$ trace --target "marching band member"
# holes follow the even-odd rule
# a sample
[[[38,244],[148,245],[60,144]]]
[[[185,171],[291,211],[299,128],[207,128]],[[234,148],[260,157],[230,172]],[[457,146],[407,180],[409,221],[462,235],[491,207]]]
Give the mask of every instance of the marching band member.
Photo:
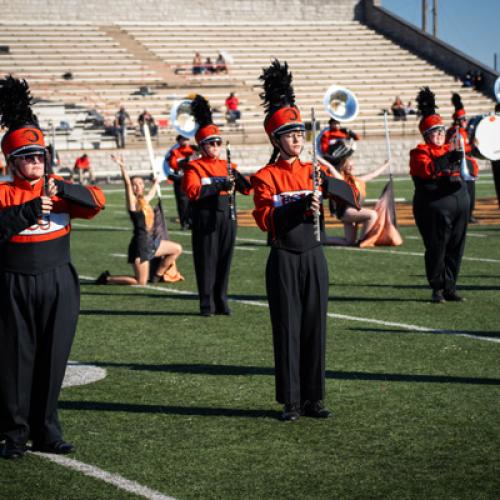
[[[471,180],[465,180],[470,199],[470,204],[469,223],[476,223],[479,221],[472,215],[475,207],[475,182],[478,176],[479,168],[475,159],[470,156],[472,149],[466,127],[467,127],[467,118],[461,98],[458,93],[453,93],[452,98],[452,104],[454,105],[455,111],[452,116],[453,122],[452,126],[447,129],[445,142],[448,143],[456,139],[456,134],[459,133],[463,139],[465,154],[467,155],[468,165],[470,165],[469,173],[472,178]]]
[[[311,163],[303,163],[299,158],[304,146],[305,127],[297,107],[287,63],[281,64],[276,59],[261,75],[265,92],[261,93],[266,111],[264,127],[274,147],[274,152],[269,164],[258,171],[251,179],[254,190],[255,209],[253,215],[259,227],[271,235],[271,250],[266,269],[266,285],[272,325],[275,363],[276,400],[285,406],[281,417],[282,421],[295,421],[302,415],[320,418],[330,417],[331,413],[322,403],[325,393],[325,347],[328,294],[328,269],[322,246],[324,239],[324,223],[321,216],[321,241],[317,241],[314,233],[313,212],[320,209],[320,194],[313,189],[312,168]],[[355,205],[353,194],[348,185],[329,178],[322,169],[324,191],[330,195],[331,185],[340,183],[349,193],[351,204]]]
[[[189,200],[182,189],[182,178],[184,174],[184,168],[196,152],[189,143],[189,139],[179,134],[176,138],[176,143],[166,154],[164,162],[168,164],[170,173],[167,177],[173,181],[175,197],[180,224],[182,229],[191,229],[191,220],[189,206]]]
[[[435,96],[427,86],[419,92],[417,99],[419,109],[422,115],[419,126],[425,142],[410,151],[410,174],[414,180],[415,190],[413,202],[413,212],[418,229],[422,236],[425,248],[425,263],[427,279],[433,291],[431,300],[435,303],[465,300],[456,291],[456,285],[464,249],[470,202],[466,186],[460,174],[460,164],[462,157],[462,152],[456,149],[456,142],[445,144],[445,127],[441,116],[436,111]]]
[[[205,317],[214,314],[230,315],[227,295],[229,276],[236,235],[236,226],[234,189],[247,196],[250,192],[251,186],[248,180],[236,170],[236,165],[230,164],[225,160],[220,159],[222,140],[219,129],[212,121],[212,113],[208,102],[198,94],[192,102],[192,112],[199,127],[195,137],[201,153],[201,158],[190,161],[185,169],[182,187],[190,201],[192,221],[192,243],[194,263],[200,303],[200,314]]]
[[[353,141],[357,141],[361,138],[355,132],[347,128],[341,128],[339,121],[333,118],[330,118],[329,122],[329,127],[321,132],[320,141],[320,148],[322,156],[331,163],[333,162],[334,156],[332,156],[339,147],[341,148],[346,142]]]
[[[73,445],[64,441],[57,411],[57,403],[78,319],[80,298],[78,277],[70,259],[70,220],[75,217],[89,219],[95,216],[104,206],[105,198],[100,188],[67,183],[55,175],[45,175],[46,166],[50,163],[42,132],[30,107],[31,97],[27,83],[8,76],[0,82],[0,105],[1,125],[8,128],[0,145],[13,175],[13,181],[0,184],[0,334],[0,440],[5,439],[0,455],[8,459],[21,458],[27,450],[27,441],[32,440],[32,450],[66,455],[74,450]]]

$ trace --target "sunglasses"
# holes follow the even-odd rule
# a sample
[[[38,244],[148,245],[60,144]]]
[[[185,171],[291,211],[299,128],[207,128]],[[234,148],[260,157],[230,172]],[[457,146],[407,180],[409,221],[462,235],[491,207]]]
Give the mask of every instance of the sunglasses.
[[[43,154],[32,154],[28,155],[23,155],[17,156],[14,158],[25,161],[27,163],[35,163],[37,162],[44,163],[45,159],[45,155]]]
[[[212,139],[214,140],[209,140],[204,143],[209,145],[213,146],[221,146],[222,144],[222,140],[220,139]]]

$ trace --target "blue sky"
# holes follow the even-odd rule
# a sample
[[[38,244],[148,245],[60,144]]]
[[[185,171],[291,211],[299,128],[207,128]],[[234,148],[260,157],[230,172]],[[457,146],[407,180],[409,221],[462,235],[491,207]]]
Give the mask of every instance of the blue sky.
[[[497,71],[500,71],[500,0],[438,0],[438,38],[480,61],[484,64],[492,68],[494,63],[494,53],[497,53]],[[400,17],[421,28],[422,16],[422,0],[382,0],[382,6]],[[432,12],[433,0],[428,0],[429,9],[427,17],[428,21],[428,31],[432,33]]]

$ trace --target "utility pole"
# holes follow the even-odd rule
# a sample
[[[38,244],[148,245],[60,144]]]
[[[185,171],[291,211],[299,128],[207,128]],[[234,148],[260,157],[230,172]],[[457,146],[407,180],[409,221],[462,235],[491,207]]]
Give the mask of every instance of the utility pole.
[[[438,0],[433,0],[433,36],[437,38],[438,24]]]
[[[428,0],[422,0],[422,29],[425,33],[427,30],[427,20],[428,4]]]

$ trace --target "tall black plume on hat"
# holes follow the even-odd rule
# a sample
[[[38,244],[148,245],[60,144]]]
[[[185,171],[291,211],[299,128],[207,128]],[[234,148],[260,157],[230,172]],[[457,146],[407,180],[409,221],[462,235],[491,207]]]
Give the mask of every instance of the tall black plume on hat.
[[[31,108],[32,99],[27,81],[23,80],[17,79],[10,75],[0,80],[0,125],[11,130],[19,128],[26,125],[34,125],[38,128],[38,121]]]
[[[455,111],[460,111],[458,110],[464,109],[463,102],[462,104],[461,96],[457,93],[453,93],[452,96],[451,101],[455,109]]]
[[[438,107],[435,101],[435,94],[431,91],[429,87],[423,87],[418,94],[416,99],[419,110],[423,118],[435,114]]]
[[[212,118],[212,112],[209,104],[207,100],[202,96],[198,94],[194,98],[191,103],[191,109],[194,117],[200,129],[204,127],[213,123]]]
[[[292,74],[288,69],[287,61],[281,64],[276,58],[269,67],[263,69],[262,73],[259,78],[263,83],[263,91],[260,95],[265,111],[269,115],[281,108],[289,106],[295,107],[295,97],[292,85]]]

